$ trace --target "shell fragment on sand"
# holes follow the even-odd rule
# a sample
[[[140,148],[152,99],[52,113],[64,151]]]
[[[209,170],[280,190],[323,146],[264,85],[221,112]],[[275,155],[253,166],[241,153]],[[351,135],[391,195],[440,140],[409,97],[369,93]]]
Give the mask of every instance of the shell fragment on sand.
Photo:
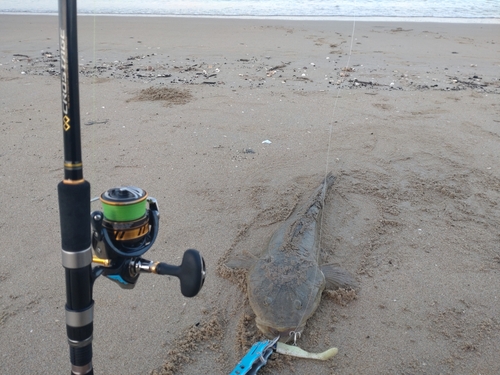
[[[286,355],[302,358],[326,360],[334,356],[338,353],[338,348],[331,348],[321,353],[311,353],[304,350],[296,346],[292,346],[279,342],[277,344],[276,352]]]

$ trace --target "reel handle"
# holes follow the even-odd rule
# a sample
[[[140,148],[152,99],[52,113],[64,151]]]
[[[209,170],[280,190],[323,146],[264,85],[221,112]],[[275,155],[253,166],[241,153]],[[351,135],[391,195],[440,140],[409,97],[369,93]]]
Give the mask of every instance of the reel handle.
[[[204,283],[206,272],[204,259],[198,251],[194,249],[189,249],[185,251],[180,267],[161,262],[157,263],[154,272],[160,275],[169,275],[177,277],[180,281],[181,293],[186,297],[195,297],[201,289]]]

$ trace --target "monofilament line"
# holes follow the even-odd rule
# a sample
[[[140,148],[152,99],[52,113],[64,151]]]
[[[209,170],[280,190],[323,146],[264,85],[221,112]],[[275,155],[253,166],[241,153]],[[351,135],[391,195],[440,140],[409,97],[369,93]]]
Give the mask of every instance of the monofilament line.
[[[353,21],[353,26],[351,36],[351,40],[347,63],[344,69],[345,73],[343,76],[341,74],[341,80],[337,89],[337,93],[332,111],[331,121],[329,131],[329,139],[328,144],[326,161],[325,170],[325,179],[327,175],[329,167],[329,160],[331,147],[331,143],[333,131],[333,126],[334,122],[335,114],[337,107],[338,100],[343,87],[342,86],[349,70],[353,47],[354,37],[356,22],[355,17]]]
[[[332,139],[333,131],[333,127],[337,106],[338,101],[343,88],[343,84],[348,71],[349,71],[350,61],[352,54],[354,40],[354,36],[356,24],[356,18],[354,15],[351,37],[351,41],[346,65],[344,69],[344,75],[341,74],[341,78],[340,82],[338,86],[337,93],[335,98],[331,116],[331,121],[329,131],[329,135],[326,159],[325,167],[324,180],[322,181],[326,182],[326,178],[328,174],[329,165]],[[320,245],[322,240],[323,218],[323,214],[321,216],[319,224],[320,228],[319,233],[319,243]],[[322,205],[322,209],[324,209],[325,200],[326,196],[326,183],[323,183]],[[308,296],[308,300],[304,311],[307,311],[307,308],[311,302],[312,293]],[[299,323],[294,332],[296,332],[302,324],[304,319],[305,313],[301,318]],[[315,280],[316,276],[316,272],[318,272],[318,267],[315,271],[315,274],[313,280]],[[296,334],[294,340],[294,345],[296,340]]]

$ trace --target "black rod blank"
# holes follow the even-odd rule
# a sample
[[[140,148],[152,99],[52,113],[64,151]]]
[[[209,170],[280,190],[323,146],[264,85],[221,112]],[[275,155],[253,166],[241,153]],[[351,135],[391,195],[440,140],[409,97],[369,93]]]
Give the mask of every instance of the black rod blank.
[[[92,354],[93,322],[92,278],[91,259],[92,261],[90,221],[90,184],[83,179],[83,171],[81,145],[79,100],[78,70],[77,21],[77,7],[76,0],[59,0],[59,34],[61,66],[62,123],[64,147],[64,179],[58,186],[59,209],[61,233],[62,262],[65,269],[66,291],[66,326],[70,352],[71,374],[76,375],[93,375]]]
[[[64,139],[64,176],[65,180],[78,181],[83,179],[81,143],[80,111],[79,104],[78,59],[77,26],[77,9],[76,0],[59,0],[59,34],[60,48],[61,82],[62,116],[62,123]]]

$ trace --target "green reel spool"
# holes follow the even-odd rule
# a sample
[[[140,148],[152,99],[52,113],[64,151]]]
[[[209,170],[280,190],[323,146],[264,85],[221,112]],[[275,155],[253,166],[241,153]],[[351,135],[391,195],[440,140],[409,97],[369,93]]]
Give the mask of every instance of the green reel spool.
[[[117,241],[133,241],[138,240],[145,236],[149,231],[149,223],[146,204],[148,195],[147,192],[140,188],[132,186],[125,186],[112,188],[101,194],[100,199],[103,209],[103,217],[104,215],[103,225],[108,231],[113,239]]]
[[[146,206],[148,194],[140,188],[131,186],[126,186],[124,187],[120,187],[112,188],[101,194],[100,199],[102,203],[104,218],[109,221],[121,222],[137,220],[146,214]]]

